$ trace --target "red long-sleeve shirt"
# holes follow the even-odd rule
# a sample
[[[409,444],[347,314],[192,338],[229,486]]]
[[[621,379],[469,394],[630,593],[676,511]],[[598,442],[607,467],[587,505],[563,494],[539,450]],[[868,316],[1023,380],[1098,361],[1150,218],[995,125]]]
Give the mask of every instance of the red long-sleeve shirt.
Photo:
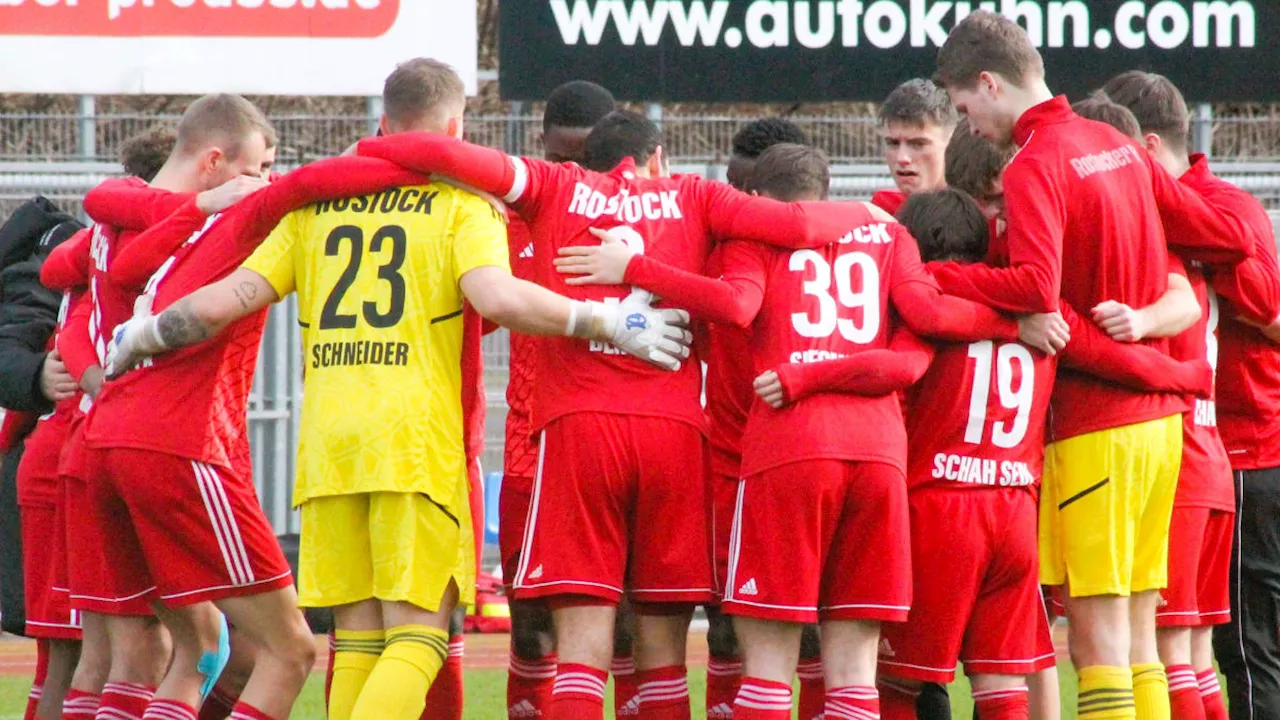
[[[1195,190],[1209,203],[1245,219],[1251,229],[1255,250],[1252,257],[1233,266],[1208,268],[1209,283],[1221,300],[1220,308],[1216,403],[1218,427],[1233,468],[1244,470],[1280,466],[1280,350],[1254,327],[1241,321],[1241,317],[1262,325],[1271,324],[1280,314],[1280,268],[1277,263],[1277,249],[1271,222],[1263,206],[1250,194],[1216,177],[1203,155],[1193,155],[1191,168],[1180,179],[1181,183]]]

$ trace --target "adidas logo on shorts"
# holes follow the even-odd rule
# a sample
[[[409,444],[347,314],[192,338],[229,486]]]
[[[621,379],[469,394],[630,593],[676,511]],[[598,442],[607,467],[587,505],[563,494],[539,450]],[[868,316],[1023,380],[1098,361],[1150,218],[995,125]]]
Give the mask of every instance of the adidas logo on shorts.
[[[527,579],[533,580],[541,578],[543,574],[543,566],[539,565],[533,570],[528,574]]]
[[[534,245],[531,243],[521,251],[518,256],[520,258],[530,258],[534,257]]]
[[[879,655],[882,657],[895,657],[896,654],[892,648],[887,638],[881,638],[879,645]]]
[[[512,706],[508,710],[508,718],[532,718],[542,716],[542,712],[535,707],[527,698]]]
[[[708,720],[731,720],[733,716],[733,709],[728,703],[721,703],[707,710],[707,716]]]
[[[754,596],[758,594],[757,584],[754,578],[751,578],[738,589],[737,594],[747,596]]]

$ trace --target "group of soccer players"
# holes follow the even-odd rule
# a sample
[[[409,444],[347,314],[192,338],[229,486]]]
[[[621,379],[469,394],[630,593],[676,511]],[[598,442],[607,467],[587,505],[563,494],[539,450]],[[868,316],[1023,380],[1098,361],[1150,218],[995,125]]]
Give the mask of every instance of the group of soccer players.
[[[32,692],[31,717],[114,720],[285,719],[316,652],[299,607],[332,608],[335,628],[327,702],[331,719],[454,717],[429,692],[450,657],[450,616],[474,597],[476,558],[473,501],[483,429],[479,336],[498,324],[513,330],[500,541],[513,618],[508,717],[603,718],[606,680],[614,673],[616,715],[665,720],[690,718],[685,639],[696,606],[711,617],[708,718],[789,719],[799,674],[801,720],[950,717],[945,685],[962,661],[982,720],[1060,717],[1047,594],[1068,618],[1080,718],[1225,719],[1213,655],[1228,677],[1233,717],[1280,717],[1270,478],[1279,462],[1270,398],[1280,383],[1271,337],[1280,334],[1280,276],[1269,218],[1254,198],[1212,176],[1203,157],[1187,155],[1187,105],[1164,77],[1127,72],[1075,109],[1047,89],[1041,57],[1015,22],[981,11],[960,22],[940,52],[935,79],[905,82],[880,109],[886,156],[897,187],[865,203],[829,201],[828,159],[785,119],[757,120],[735,137],[728,184],[670,174],[659,128],[591,83],[568,83],[547,100],[542,161],[462,142],[465,96],[455,72],[434,60],[407,61],[386,80],[380,137],[267,182],[276,136],[253,105],[232,95],[202,97],[184,115],[173,150],[153,177],[108,181],[85,198],[94,225],[51,250],[40,278],[66,297],[45,395],[60,403],[29,437],[19,485],[43,489],[28,529],[30,628],[50,660]],[[245,416],[267,306],[297,292],[305,374],[294,499],[303,516],[297,587],[254,494]]]

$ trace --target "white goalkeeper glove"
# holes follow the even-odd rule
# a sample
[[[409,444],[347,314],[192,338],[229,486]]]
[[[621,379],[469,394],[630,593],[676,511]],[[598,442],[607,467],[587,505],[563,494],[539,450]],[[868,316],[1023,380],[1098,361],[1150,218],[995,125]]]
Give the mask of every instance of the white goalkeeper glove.
[[[662,368],[673,371],[679,370],[682,360],[688,357],[692,336],[688,329],[689,317],[687,311],[676,309],[660,309],[652,307],[652,293],[637,289],[616,305],[590,301],[572,303],[567,334],[577,337],[609,343],[626,353]]]
[[[169,348],[161,338],[158,329],[157,317],[152,314],[153,297],[145,293],[135,301],[133,318],[115,327],[108,347],[105,374],[108,379],[114,379],[133,368],[146,359]]]

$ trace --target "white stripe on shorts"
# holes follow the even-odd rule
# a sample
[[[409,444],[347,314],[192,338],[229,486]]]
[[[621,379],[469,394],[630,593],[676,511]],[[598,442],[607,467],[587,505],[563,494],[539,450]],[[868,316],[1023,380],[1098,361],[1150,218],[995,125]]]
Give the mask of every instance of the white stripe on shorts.
[[[254,581],[253,571],[221,479],[214,468],[206,464],[193,461],[192,465],[205,507],[233,586],[248,585]]]

